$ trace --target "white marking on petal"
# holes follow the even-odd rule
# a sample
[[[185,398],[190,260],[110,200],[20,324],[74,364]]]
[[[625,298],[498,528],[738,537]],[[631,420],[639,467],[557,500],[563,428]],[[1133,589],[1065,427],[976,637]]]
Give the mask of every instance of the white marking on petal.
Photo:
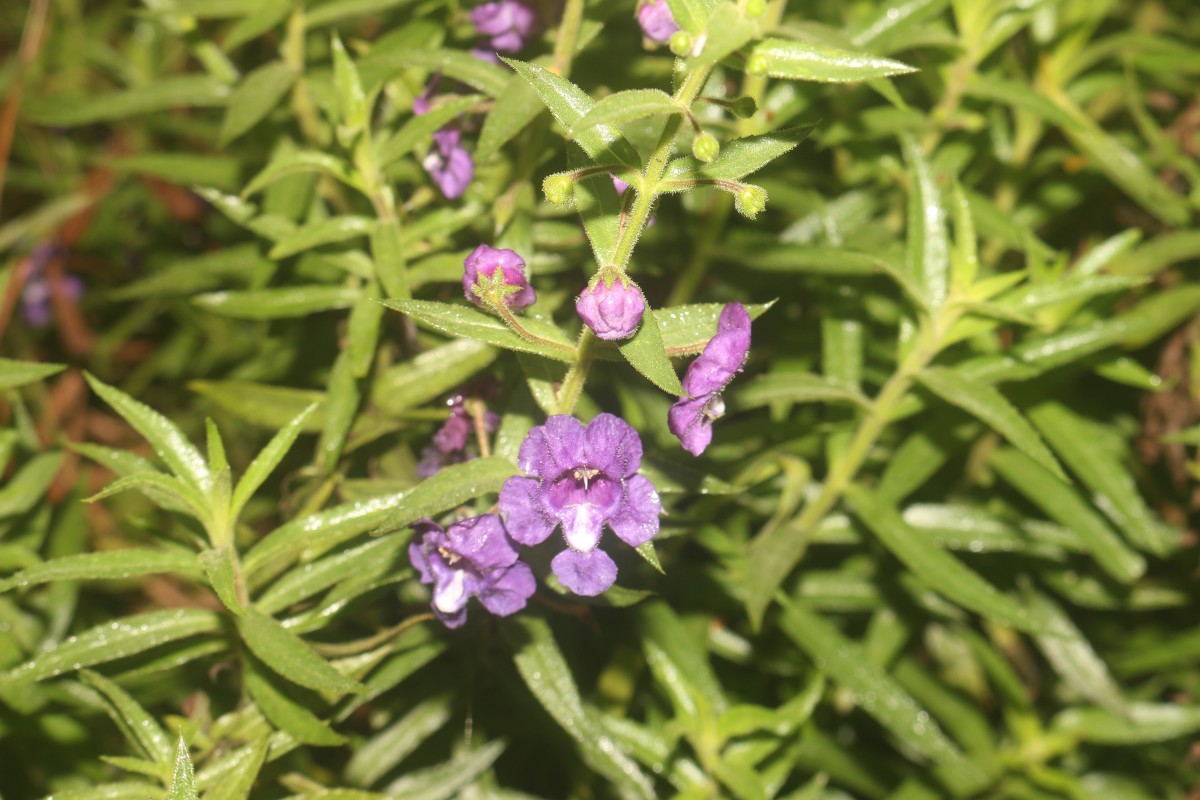
[[[462,609],[466,602],[464,581],[466,573],[462,570],[455,570],[449,583],[443,587],[434,591],[434,605],[437,610],[446,614],[452,614]]]

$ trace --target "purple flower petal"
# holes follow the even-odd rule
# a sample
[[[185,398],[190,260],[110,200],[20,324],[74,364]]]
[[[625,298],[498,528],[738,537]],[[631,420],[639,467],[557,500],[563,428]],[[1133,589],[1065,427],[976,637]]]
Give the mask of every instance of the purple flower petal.
[[[668,413],[668,427],[671,433],[680,438],[682,447],[694,456],[700,456],[712,440],[712,418],[705,414],[706,407],[716,395],[694,398],[680,398],[671,408]]]
[[[498,578],[479,594],[479,600],[488,611],[497,616],[508,616],[524,608],[528,600],[536,591],[536,581],[531,569],[521,561],[504,570]]]
[[[643,31],[648,38],[659,43],[666,43],[679,28],[665,0],[647,0],[637,10],[636,14],[637,20]]]
[[[642,320],[646,307],[643,293],[637,285],[619,278],[608,285],[603,277],[597,277],[576,300],[576,311],[598,338],[605,340],[615,340],[627,338],[635,333]]]
[[[508,307],[515,311],[521,310],[533,304],[536,300],[536,294],[525,275],[525,263],[519,254],[511,250],[493,248],[485,244],[480,245],[471,252],[464,261],[463,287],[466,298],[477,306],[483,306],[483,302],[474,292],[473,288],[482,278],[492,278],[499,269],[505,285],[518,287],[518,291],[507,294],[503,300]]]
[[[534,427],[521,445],[517,463],[522,472],[535,477],[550,479],[565,471],[581,465],[584,460],[584,426],[580,421],[568,415],[553,415],[543,425]]]
[[[518,552],[511,542],[500,519],[496,515],[488,514],[463,520],[450,526],[447,532],[450,550],[462,557],[470,560],[477,569],[486,570],[512,566],[518,559]]]
[[[519,476],[515,476],[508,479],[502,487],[499,498],[499,508],[504,517],[509,535],[517,542],[529,546],[539,544],[550,536],[557,524],[543,509],[539,490],[541,485],[536,480]]]
[[[466,414],[465,410],[460,407],[453,410],[451,415],[433,436],[433,443],[441,453],[447,454],[460,451],[465,448],[469,435],[472,429],[472,425]]]
[[[490,46],[495,50],[506,52],[517,52],[524,46],[526,37],[531,33],[537,22],[536,14],[529,8],[516,0],[501,0],[480,5],[471,11],[471,19],[480,35],[491,37]]]
[[[608,413],[601,413],[590,422],[585,430],[584,449],[582,461],[592,468],[597,469],[614,477],[625,478],[635,473],[639,469],[643,452],[640,438],[632,427],[620,418]]]
[[[604,551],[597,549],[587,553],[582,553],[568,549],[558,554],[551,562],[551,568],[560,582],[571,591],[582,596],[593,596],[601,594],[615,583],[617,572],[616,564]]]
[[[608,523],[618,538],[632,547],[637,547],[649,541],[658,533],[660,526],[661,500],[651,481],[642,475],[635,475],[625,481],[625,494],[620,513]]]
[[[749,315],[740,304],[730,304],[722,311],[718,324],[718,331],[706,345],[703,352],[690,365],[683,381],[684,390],[693,397],[720,391],[727,385],[742,367],[748,354],[751,339]],[[742,313],[730,312],[731,308],[739,309]]]

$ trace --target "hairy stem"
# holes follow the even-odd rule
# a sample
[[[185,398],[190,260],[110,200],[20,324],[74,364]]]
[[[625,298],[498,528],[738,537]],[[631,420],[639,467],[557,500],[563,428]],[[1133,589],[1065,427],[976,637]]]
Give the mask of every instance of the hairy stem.
[[[591,329],[585,325],[582,329],[576,348],[578,354],[576,362],[569,370],[560,387],[558,395],[558,412],[564,414],[572,414],[580,396],[592,363],[596,354],[597,339]]]

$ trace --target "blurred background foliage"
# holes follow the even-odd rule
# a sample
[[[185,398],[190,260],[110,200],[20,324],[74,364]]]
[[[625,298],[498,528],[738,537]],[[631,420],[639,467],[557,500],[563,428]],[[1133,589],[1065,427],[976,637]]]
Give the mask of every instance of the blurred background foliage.
[[[452,634],[431,621],[404,552],[414,518],[488,508],[562,369],[541,357],[374,303],[381,297],[460,303],[462,257],[482,241],[522,253],[541,297],[532,314],[577,331],[570,305],[594,268],[577,211],[544,201],[540,181],[581,157],[521,75],[474,59],[470,6],[453,0],[34,0],[0,5],[0,287],[0,794],[7,798],[427,798],[1193,798],[1200,792],[1196,551],[1200,265],[1200,18],[1193,0],[910,0],[723,3],[731,27],[705,27],[716,2],[678,0],[702,37],[746,36],[715,68],[703,96],[755,99],[757,112],[741,119],[717,102],[695,104],[696,123],[722,141],[812,125],[808,138],[756,174],[770,201],[754,221],[737,216],[731,196],[710,187],[662,197],[630,267],[653,306],[775,301],[754,324],[754,348],[708,454],[693,461],[666,431],[667,396],[614,356],[596,364],[577,413],[618,412],[639,429],[667,512],[656,547],[665,575],[635,557],[621,560],[621,586],[593,602],[543,589],[523,616],[499,622],[480,612]],[[543,26],[518,58],[556,69],[596,99],[635,89],[671,90],[675,57],[641,38],[632,2],[534,1]],[[433,129],[416,126],[411,104],[440,68],[444,121],[459,114],[477,172],[464,197],[446,201],[421,166]],[[902,61],[911,74],[795,80],[744,72],[767,36],[787,47]],[[454,394],[502,416],[494,441],[472,444],[474,458],[422,481],[417,467]],[[663,128],[662,117],[620,117],[612,119],[644,159]],[[701,330],[663,325],[683,347]],[[581,25],[564,33],[558,20],[583,8]]]

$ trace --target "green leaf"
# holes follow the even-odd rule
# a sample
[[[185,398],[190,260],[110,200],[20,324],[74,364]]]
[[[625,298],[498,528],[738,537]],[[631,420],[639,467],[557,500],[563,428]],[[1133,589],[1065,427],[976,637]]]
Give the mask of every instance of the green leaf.
[[[336,746],[346,743],[346,738],[333,730],[302,704],[291,698],[281,689],[274,685],[274,679],[254,657],[243,658],[243,675],[246,691],[262,713],[272,725],[303,743],[318,746]]]
[[[380,537],[356,548],[351,548],[316,561],[302,569],[289,571],[276,581],[254,604],[265,614],[274,614],[335,584],[359,574],[372,564],[391,563],[408,543],[409,537],[397,534]]]
[[[22,361],[0,358],[0,391],[11,389],[37,382],[45,378],[58,373],[65,369],[67,365]]]
[[[667,353],[673,357],[698,354],[715,334],[719,316],[725,305],[718,303],[705,303],[663,308],[649,311],[656,319]],[[744,304],[752,320],[756,320],[771,307],[775,301],[762,304]]]
[[[1030,409],[1029,417],[1066,464],[1092,492],[1095,505],[1111,519],[1134,546],[1160,556],[1164,555],[1179,543],[1179,533],[1156,519],[1136,487],[1131,471],[1121,462],[1116,454],[1096,445],[1096,438],[1082,418],[1061,403],[1047,400]]]
[[[364,501],[346,504],[294,520],[277,529],[250,550],[243,562],[247,574],[252,574],[277,558],[292,557],[314,548],[326,549],[382,526],[393,530],[401,528],[424,516],[432,516],[455,507],[483,494],[498,491],[503,482],[517,471],[513,463],[491,456],[448,467],[409,490]]]
[[[362,295],[361,289],[347,286],[302,285],[267,289],[240,291],[222,291],[199,295],[192,299],[195,304],[214,313],[234,318],[260,320],[302,317],[318,312],[351,307]]]
[[[211,476],[205,459],[184,435],[170,420],[121,391],[98,380],[89,373],[84,374],[93,390],[115,410],[148,441],[156,453],[178,477],[202,492],[206,492],[211,483]]]
[[[1037,432],[997,390],[983,383],[968,380],[955,371],[947,368],[931,367],[916,375],[920,383],[944,401],[961,409],[983,421],[1003,436],[1012,444],[1058,477],[1066,480],[1066,475]]]
[[[154,718],[122,688],[112,681],[99,674],[89,670],[83,670],[80,675],[84,682],[101,692],[110,703],[110,714],[121,728],[127,739],[138,745],[146,757],[160,764],[170,764],[174,751],[170,740]]]
[[[372,236],[376,226],[375,220],[369,217],[350,215],[340,215],[299,228],[287,238],[278,242],[267,254],[273,260],[279,260],[320,246],[341,242],[362,236]]]
[[[932,309],[939,308],[946,298],[950,268],[950,248],[947,230],[947,213],[931,167],[915,138],[905,133],[901,140],[909,172],[909,186],[907,220],[908,225],[906,267],[908,274],[920,289],[922,299]]]
[[[39,125],[53,127],[69,127],[117,120],[142,114],[178,108],[198,108],[224,105],[230,94],[229,86],[211,76],[193,75],[171,75],[158,77],[141,86],[116,93],[70,98],[60,95],[30,97],[20,108],[23,121]]]
[[[520,336],[498,319],[472,307],[420,300],[386,300],[381,302],[387,307],[408,315],[419,325],[453,337],[467,338],[519,352],[525,352],[572,364],[576,361],[575,348],[564,333],[551,323],[527,317],[520,319],[521,325],[538,340],[530,341]]]
[[[430,349],[409,360],[399,363],[376,375],[372,383],[372,403],[385,413],[396,414],[431,401],[461,385],[494,362],[498,354],[495,349],[469,339],[458,339]]]
[[[711,9],[715,3],[711,0],[666,0],[667,5],[671,12],[672,18],[680,28],[695,36],[704,33]]]
[[[0,582],[0,592],[64,580],[122,579],[160,573],[169,573],[199,578],[203,573],[195,555],[189,552],[125,549],[65,556],[49,560],[28,568]]]
[[[502,59],[531,85],[562,127],[568,131],[573,130],[578,123],[594,107],[594,101],[579,87],[567,80],[537,65],[506,58]],[[611,126],[599,124],[573,135],[573,140],[591,157],[603,163],[620,163],[639,171],[642,163],[633,147]]]
[[[156,470],[146,470],[125,476],[114,481],[86,500],[91,503],[131,489],[139,491],[162,508],[177,511],[193,517],[207,524],[212,518],[207,500],[204,494],[177,478],[162,473]]]
[[[687,62],[689,70],[715,64],[742,47],[758,35],[758,24],[745,18],[741,9],[733,2],[725,2],[716,6],[706,23],[702,50],[699,55],[691,58]]]
[[[225,607],[237,615],[243,614],[244,610],[240,594],[245,589],[239,589],[241,578],[236,555],[230,546],[224,546],[203,550],[199,555],[199,560],[203,567],[209,583]]]
[[[485,98],[481,95],[470,95],[452,99],[434,107],[426,114],[412,117],[401,126],[393,135],[378,145],[377,154],[377,163],[382,168],[403,157],[413,150],[416,146],[428,139],[434,132],[481,103]],[[475,153],[478,159],[483,160],[484,156],[478,152],[482,147],[482,134],[481,142]],[[494,111],[488,118],[492,118]]]
[[[632,337],[622,340],[618,343],[619,350],[628,363],[655,385],[667,393],[677,397],[686,395],[666,351],[655,315],[646,313],[636,333]]]
[[[198,609],[169,609],[149,612],[123,617],[111,622],[103,623],[82,633],[63,640],[57,647],[40,653],[31,660],[0,677],[0,684],[41,680],[85,667],[134,655],[170,642],[202,634],[219,632],[221,619],[214,612]]]
[[[1100,295],[1124,291],[1146,283],[1146,279],[1142,278],[1100,274],[1096,275],[1077,273],[1065,278],[1045,283],[1028,284],[1013,290],[997,299],[997,303],[1026,311],[1033,310],[1065,302],[1085,300]]]
[[[1110,527],[1104,518],[1094,510],[1092,503],[1083,497],[1073,488],[1027,456],[1012,450],[999,449],[992,452],[990,462],[1002,478],[1013,486],[1052,519],[1075,532],[1105,572],[1122,583],[1133,583],[1145,573],[1146,561],[1128,546]]]
[[[510,78],[502,67],[479,58],[463,50],[421,50],[404,43],[393,47],[376,47],[358,61],[358,67],[363,84],[368,90],[402,70],[415,67],[442,72],[446,77],[458,80],[492,97],[499,97]]]
[[[398,298],[406,298],[411,297],[410,277],[404,245],[398,223],[381,220],[377,225],[371,237],[371,254],[377,279],[389,297]]]
[[[769,38],[754,46],[747,69],[783,79],[832,83],[869,80],[914,72],[915,68],[893,60],[873,56],[866,53],[844,50],[808,42]]]
[[[332,0],[320,4],[305,13],[304,18],[305,27],[309,30],[372,14],[377,14],[412,1],[410,0]]]
[[[549,714],[575,742],[586,763],[614,784],[624,796],[652,800],[656,795],[651,781],[622,749],[604,734],[584,707],[570,669],[561,652],[548,625],[544,620],[526,615],[515,619],[511,624],[518,643],[513,657],[518,670],[531,692]]]
[[[57,474],[64,455],[60,452],[40,453],[22,466],[20,470],[6,480],[5,485],[0,490],[0,518],[15,516],[26,513],[40,502]]]
[[[709,163],[703,163],[690,156],[677,158],[670,162],[664,173],[663,182],[701,180],[736,181],[759,170],[772,161],[791,151],[808,136],[814,126],[801,126],[733,140],[723,144],[717,157]]]
[[[170,784],[165,795],[165,800],[198,800],[198,796],[193,766],[186,742],[181,734],[178,740],[173,770]]]
[[[656,89],[637,89],[618,92],[604,97],[576,122],[570,130],[568,135],[577,136],[582,132],[597,125],[618,125],[651,116],[667,116],[684,113],[685,109],[666,93]]]
[[[267,756],[270,740],[265,737],[257,740],[215,762],[210,762],[197,780],[199,785],[204,786],[206,777],[209,779],[209,788],[205,791],[204,800],[248,800],[250,792]],[[214,775],[214,768],[220,766],[220,772]]]
[[[1101,708],[1073,708],[1063,711],[1054,718],[1052,730],[1056,733],[1070,734],[1080,740],[1108,746],[1141,746],[1193,735],[1200,727],[1200,706],[1169,703],[1134,703],[1129,706],[1126,714],[1119,715]]]
[[[1050,632],[1035,636],[1036,642],[1064,685],[1109,711],[1118,714],[1126,714],[1129,706],[1103,660],[1073,621],[1056,603],[1044,594],[1030,590],[1025,592],[1026,603],[1050,625]]]
[[[367,98],[358,73],[336,31],[331,38],[331,47],[334,72],[334,86],[337,97],[341,124],[346,132],[357,133],[367,124],[369,111]],[[342,139],[346,143],[352,140]]]
[[[491,158],[508,142],[522,131],[546,108],[533,87],[518,75],[514,75],[489,111],[481,129],[475,152],[476,159],[481,162]]]
[[[912,571],[923,584],[957,604],[989,618],[1031,633],[1048,633],[1046,622],[1031,610],[1001,592],[956,558],[940,548],[927,537],[909,526],[895,509],[884,504],[871,491],[855,485],[846,493],[855,513],[893,554]]]
[[[854,702],[906,746],[957,775],[966,782],[981,784],[984,776],[942,731],[940,727],[895,680],[872,661],[858,644],[847,638],[802,602],[784,601],[780,624],[783,631],[799,648],[807,653],[821,672],[851,692]]]
[[[320,431],[324,423],[324,392],[261,384],[244,381],[190,381],[188,388],[210,399],[225,409],[243,419],[271,429],[282,429],[310,406],[316,406],[315,411],[301,424],[301,432],[311,433]]]
[[[698,693],[701,702],[709,704],[715,712],[722,713],[728,705],[720,684],[710,664],[702,636],[697,635],[700,628],[689,626],[664,601],[651,601],[640,604],[637,617],[644,647],[648,648],[652,645],[676,668],[681,671],[688,684]]]
[[[504,741],[493,741],[475,749],[468,750],[449,761],[439,765],[411,772],[401,777],[389,785],[387,797],[404,798],[408,800],[448,800],[455,797],[493,764],[506,747]]]
[[[842,403],[864,408],[869,407],[869,400],[857,389],[826,377],[809,373],[780,373],[761,376],[738,386],[731,392],[730,399],[733,405],[740,408],[753,408],[772,404],[779,401],[804,403],[813,402]]]
[[[357,786],[368,787],[375,784],[427,739],[443,727],[451,719],[451,705],[446,695],[422,701],[381,732],[375,734],[355,749],[346,765],[344,773],[347,780]]]
[[[302,150],[286,151],[275,158],[246,185],[240,196],[242,200],[264,189],[279,180],[296,175],[317,173],[331,176],[350,186],[358,188],[359,182],[350,171],[345,162],[336,157],[320,151]],[[256,209],[251,205],[245,204],[241,206],[234,205],[231,209],[240,219],[235,220],[245,225]],[[212,196],[206,198],[213,202]]]
[[[229,99],[219,137],[220,145],[225,146],[252,128],[272,111],[297,80],[298,75],[289,65],[281,61],[273,61],[247,74]]]
[[[233,492],[230,507],[230,515],[235,521],[244,507],[286,455],[304,428],[305,424],[317,409],[318,405],[314,403],[309,405],[284,427],[277,432],[247,468]]]
[[[252,608],[244,615],[236,619],[237,628],[243,641],[251,651],[276,673],[292,682],[310,689],[341,694],[366,689],[361,684],[347,677],[335,669],[300,638],[283,627],[275,620]]]

